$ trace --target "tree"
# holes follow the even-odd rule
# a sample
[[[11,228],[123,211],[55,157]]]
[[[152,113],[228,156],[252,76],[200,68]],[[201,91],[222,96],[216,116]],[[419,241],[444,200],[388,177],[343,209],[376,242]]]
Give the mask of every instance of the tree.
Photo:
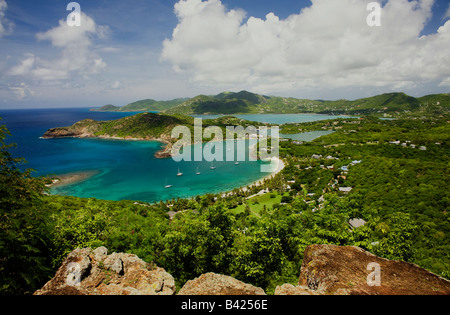
[[[163,243],[165,247],[162,256],[161,265],[172,274],[179,284],[183,284],[187,281],[207,272],[212,272],[228,274],[228,270],[231,260],[231,253],[234,237],[234,233],[232,229],[234,221],[234,217],[230,214],[221,205],[205,208],[200,215],[190,212],[177,215],[170,226],[170,230],[164,235]]]
[[[410,261],[414,254],[414,235],[417,231],[418,227],[412,219],[410,215],[405,213],[398,212],[391,215],[387,224],[388,228],[384,231],[388,235],[381,240],[379,245],[374,248],[374,254],[393,260],[399,260]]]
[[[31,293],[46,281],[51,271],[49,268],[47,243],[49,242],[49,230],[46,212],[43,207],[41,198],[45,189],[45,183],[43,179],[31,177],[32,170],[21,171],[19,166],[24,163],[23,159],[13,158],[8,150],[14,145],[6,145],[4,141],[9,132],[4,126],[0,126],[0,294],[27,294]]]

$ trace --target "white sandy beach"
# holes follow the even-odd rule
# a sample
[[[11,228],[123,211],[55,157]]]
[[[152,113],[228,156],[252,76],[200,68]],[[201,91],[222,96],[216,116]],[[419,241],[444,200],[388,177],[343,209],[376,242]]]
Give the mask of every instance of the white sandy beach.
[[[273,157],[272,159],[271,157],[271,163],[274,170],[271,174],[264,177],[248,185],[244,188],[244,192],[248,187],[255,186],[259,186],[263,184],[264,182],[264,180],[269,179],[273,177],[282,171],[285,167],[285,163],[281,159],[277,157]]]

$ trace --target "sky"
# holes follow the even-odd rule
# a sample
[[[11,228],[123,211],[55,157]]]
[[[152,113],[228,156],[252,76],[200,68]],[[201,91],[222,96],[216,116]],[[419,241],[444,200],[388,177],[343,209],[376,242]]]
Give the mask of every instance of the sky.
[[[74,8],[67,8],[70,1],[52,0],[0,0],[0,108],[87,107],[96,107],[108,104],[120,106],[142,99],[166,100],[203,94],[217,94],[221,92],[246,90],[260,94],[312,99],[356,99],[396,91],[415,96],[450,92],[450,0],[276,0],[101,0],[77,1],[80,7],[80,26],[74,25],[68,17]],[[379,10],[367,6],[374,2],[379,5]]]

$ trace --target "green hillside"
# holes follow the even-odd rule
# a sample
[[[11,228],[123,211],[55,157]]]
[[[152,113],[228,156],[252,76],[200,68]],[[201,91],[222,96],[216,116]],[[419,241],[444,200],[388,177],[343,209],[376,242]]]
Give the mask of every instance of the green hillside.
[[[371,97],[354,100],[341,100],[333,101],[301,99],[260,95],[245,91],[236,93],[230,92],[224,92],[214,96],[200,95],[186,101],[166,111],[170,114],[196,115],[209,114],[224,114],[228,115],[241,114],[269,113],[274,114],[305,113],[363,115],[369,114],[381,116],[396,117],[406,114],[416,113],[421,115],[438,114],[446,114],[449,112],[450,98],[450,94],[442,94],[430,95],[418,98],[413,97],[402,93],[388,93]]]
[[[113,105],[106,105],[98,109],[93,109],[93,111],[105,111],[128,112],[151,111],[163,111],[174,107],[182,103],[188,99],[182,97],[181,99],[177,99],[166,101],[158,101],[151,99],[147,99],[134,102],[122,107],[120,107]]]
[[[77,137],[83,138],[96,137],[108,137],[144,139],[162,139],[173,142],[171,135],[173,128],[180,126],[185,126],[189,128],[193,137],[194,133],[194,118],[189,116],[161,114],[157,113],[140,113],[135,115],[111,121],[97,121],[90,119],[80,121],[71,126],[54,128],[48,130],[43,136],[43,138],[54,138]],[[259,126],[263,123],[254,122],[230,116],[225,116],[214,119],[206,119],[202,121],[203,128],[210,126],[216,126],[220,127],[225,135],[227,126]]]
[[[317,103],[316,101],[302,100],[290,98],[266,96],[253,93],[246,91],[241,91],[236,93],[232,92],[224,92],[214,96],[200,95],[193,98],[165,112],[172,114],[194,115],[213,114],[245,114],[268,113],[295,113],[302,112],[306,104]]]

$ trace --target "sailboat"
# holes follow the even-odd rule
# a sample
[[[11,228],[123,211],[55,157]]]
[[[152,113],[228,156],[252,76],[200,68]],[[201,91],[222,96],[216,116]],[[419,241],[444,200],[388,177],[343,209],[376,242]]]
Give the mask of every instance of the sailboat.
[[[178,172],[177,175],[178,177],[183,176],[183,173],[179,171],[181,170],[178,168]]]
[[[200,175],[201,173],[199,171],[198,166],[196,170],[196,175]]]
[[[239,162],[235,162],[236,167],[238,164],[239,166]]]
[[[212,164],[210,168],[211,170],[215,170],[216,168],[214,165],[213,161]]]
[[[172,187],[174,186],[169,184],[168,186],[167,181],[167,177],[166,180],[165,187],[163,188],[167,189]]]

